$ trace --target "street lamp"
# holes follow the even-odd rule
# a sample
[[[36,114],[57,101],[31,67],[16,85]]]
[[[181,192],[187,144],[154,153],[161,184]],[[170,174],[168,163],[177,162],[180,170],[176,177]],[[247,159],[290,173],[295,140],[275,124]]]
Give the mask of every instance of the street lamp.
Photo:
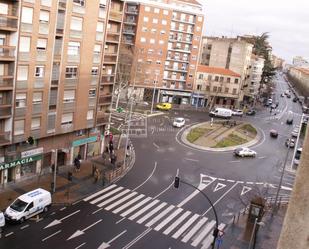
[[[256,231],[257,225],[262,226],[266,225],[262,222],[258,222],[258,218],[256,218],[254,224],[253,229],[251,235],[250,241],[249,244],[248,249],[251,249],[252,247],[252,242],[254,241],[253,245],[253,249],[255,248],[256,235]]]
[[[209,198],[205,193],[195,186],[191,184],[180,179],[179,176],[176,176],[174,180],[174,187],[178,189],[179,188],[179,184],[180,182],[185,184],[199,191],[207,200],[211,206],[212,209],[214,213],[215,217],[216,224],[213,233],[214,238],[212,243],[211,246],[212,249],[215,249],[215,243],[218,236],[219,230],[218,226],[219,226],[218,222],[218,218],[217,213],[214,206]]]
[[[155,83],[154,81],[155,85],[153,91],[152,101],[151,110],[151,115],[153,112],[154,103],[156,88],[157,86],[158,74],[156,71]]]

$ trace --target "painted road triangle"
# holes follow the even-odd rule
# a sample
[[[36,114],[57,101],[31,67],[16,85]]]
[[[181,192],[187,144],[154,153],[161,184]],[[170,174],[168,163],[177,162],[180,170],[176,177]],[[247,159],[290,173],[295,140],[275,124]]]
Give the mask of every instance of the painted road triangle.
[[[245,186],[243,186],[243,188],[240,195],[241,195],[241,196],[245,194],[251,190],[252,190],[252,188]]]
[[[217,184],[214,190],[212,191],[215,192],[225,187],[226,187],[226,185],[221,183],[217,183]]]

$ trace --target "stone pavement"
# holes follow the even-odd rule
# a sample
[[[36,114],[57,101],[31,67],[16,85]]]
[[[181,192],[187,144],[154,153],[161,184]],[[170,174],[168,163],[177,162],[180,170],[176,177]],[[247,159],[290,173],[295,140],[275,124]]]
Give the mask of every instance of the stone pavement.
[[[111,164],[108,158],[104,159],[100,156],[94,157],[88,160],[82,161],[80,171],[75,171],[74,166],[70,165],[59,167],[59,169],[56,180],[56,191],[52,195],[53,205],[69,205],[96,191],[103,188],[103,178],[105,186],[118,179],[124,175],[134,164],[135,157],[134,148],[131,152],[131,155],[126,158],[126,168],[123,164],[124,158],[124,146],[118,150],[114,150],[117,157],[117,162],[115,166]],[[17,197],[29,191],[39,187],[51,191],[51,184],[53,180],[53,173],[51,172],[46,174],[34,177],[30,179],[7,185],[3,188],[0,188],[0,210],[5,210],[12,201]],[[94,166],[98,168],[100,172],[100,178],[96,181],[95,181],[93,169]],[[68,179],[68,171],[72,172],[73,176],[72,183]]]
[[[277,248],[277,242],[278,242],[283,223],[284,217],[286,212],[287,206],[283,204],[279,209],[273,216],[270,211],[265,213],[262,219],[263,225],[259,226],[257,233],[255,247],[252,245],[251,249],[273,249]],[[246,229],[248,214],[245,214],[235,218],[234,223],[233,222],[225,229],[224,234],[222,238],[222,243],[218,248],[218,244],[216,248],[225,249],[248,249],[249,244],[253,225]]]

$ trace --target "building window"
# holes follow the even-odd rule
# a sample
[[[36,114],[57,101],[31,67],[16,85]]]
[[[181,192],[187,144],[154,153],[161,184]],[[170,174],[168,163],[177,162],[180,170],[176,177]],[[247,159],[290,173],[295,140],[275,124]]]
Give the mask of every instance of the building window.
[[[0,3],[0,14],[7,15],[8,15],[8,4],[4,3]]]
[[[158,19],[154,18],[153,17],[153,22],[154,24],[158,24]]]
[[[160,33],[161,34],[165,34],[167,32],[165,30],[161,30]]]
[[[211,81],[212,79],[212,75],[208,75],[208,81]]]
[[[49,21],[49,12],[47,11],[42,11],[41,9],[39,19],[40,23],[48,23]]]
[[[142,27],[142,32],[147,32],[148,31],[147,27]]]
[[[22,13],[21,22],[23,23],[32,24],[33,14],[33,8],[26,7],[22,7]]]
[[[42,103],[43,93],[44,92],[34,92],[33,95],[33,104],[38,104]]]
[[[170,14],[169,13],[169,11],[167,10],[163,10],[163,14],[166,15]]]
[[[163,19],[162,21],[162,25],[167,25],[167,20]]]
[[[97,89],[93,88],[89,90],[89,95],[87,96],[91,97],[95,97],[96,95],[96,90]]]
[[[41,118],[32,118],[31,123],[31,130],[33,130],[40,129],[41,125]]]
[[[96,32],[97,31],[98,32],[102,32],[100,33],[104,32],[104,23],[102,22],[97,22]]]
[[[198,33],[201,29],[201,27],[197,26],[196,29],[196,30]]]
[[[66,69],[65,78],[69,79],[70,78],[77,78],[77,67],[66,67]]]
[[[198,22],[202,22],[203,21],[203,17],[202,16],[198,16]]]
[[[154,28],[152,29],[151,30],[152,33],[156,33],[157,29]]]
[[[156,14],[160,13],[160,9],[158,8],[154,8],[154,13],[158,13]]]
[[[223,82],[224,81],[224,77],[221,76],[220,78],[220,82]]]
[[[24,134],[24,132],[25,120],[16,120],[14,123],[14,135],[20,135]]]
[[[196,60],[197,58],[194,54],[191,58],[192,60]]]
[[[73,4],[79,6],[84,7],[85,5],[85,1],[83,0],[73,0]]]
[[[64,90],[63,102],[74,102],[75,100],[75,90]]]
[[[217,86],[214,86],[213,88],[213,92],[217,92]]]
[[[44,66],[36,66],[35,69],[35,77],[44,77]]]
[[[155,44],[155,39],[150,39],[150,44]]]
[[[215,81],[218,82],[219,80],[219,76],[215,76]]]
[[[26,107],[27,95],[26,93],[17,93],[16,96],[16,103],[15,101],[16,105],[16,108],[19,108]]]
[[[202,85],[198,84],[197,86],[197,90],[202,90]]]
[[[98,67],[92,67],[91,74],[93,76],[97,76],[98,74],[98,69],[99,71]]]
[[[37,50],[44,51],[46,50],[47,46],[47,39],[45,39],[39,38],[37,41]]]
[[[156,64],[160,65],[162,63],[160,62],[162,61],[158,60],[157,59]]]
[[[68,43],[68,47],[67,54],[70,55],[79,55],[80,51],[80,42],[70,42]]]
[[[199,79],[203,79],[203,74],[199,74],[198,80]]]
[[[158,55],[162,55],[163,53],[164,52],[160,49],[159,51],[158,49]]]
[[[152,62],[153,61],[149,59],[145,62],[150,65]]]
[[[144,43],[146,42],[146,38],[142,37],[141,37],[140,41]]]
[[[26,81],[28,78],[28,66],[18,66],[17,75],[17,81]]]
[[[230,77],[227,77],[227,83],[230,83],[231,79]]]
[[[148,49],[148,54],[152,54],[153,53],[153,49]]]
[[[88,110],[87,115],[87,120],[92,120],[94,117],[94,110]]]
[[[189,78],[192,78],[194,76],[191,74],[189,74]]]
[[[210,91],[210,86],[208,84],[206,87],[206,91]]]
[[[234,95],[237,94],[237,89],[235,88],[233,88],[233,93]]]
[[[95,44],[94,47],[94,53],[95,55],[99,55],[101,50],[101,45],[97,44]]]
[[[159,44],[162,44],[160,45],[164,44],[164,40],[159,40]]]
[[[150,7],[149,6],[145,6],[145,10],[146,12],[150,12]]]
[[[83,19],[78,17],[72,16],[71,22],[70,24],[70,28],[71,30],[82,31],[82,29]]]
[[[228,93],[229,92],[229,88],[225,88],[225,93]]]
[[[218,87],[218,92],[222,92],[222,87]]]
[[[41,0],[41,5],[49,7],[51,7],[51,0]]]
[[[149,20],[149,18],[148,17],[144,17],[143,20],[144,22],[148,22]]]
[[[72,124],[73,122],[73,113],[64,113],[66,114],[62,114],[61,121],[61,125]]]
[[[237,84],[239,83],[239,80],[236,78],[235,77],[234,83]]]
[[[30,52],[31,38],[29,37],[22,36],[20,37],[19,48],[19,52]]]

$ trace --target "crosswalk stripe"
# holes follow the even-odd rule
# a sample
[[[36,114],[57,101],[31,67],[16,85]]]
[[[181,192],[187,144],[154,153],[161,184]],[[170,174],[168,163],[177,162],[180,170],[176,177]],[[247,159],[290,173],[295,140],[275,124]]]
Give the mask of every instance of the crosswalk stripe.
[[[191,230],[187,233],[181,241],[185,243],[189,242],[188,241],[200,228],[208,219],[209,218],[203,217]]]
[[[110,210],[117,206],[125,201],[129,199],[133,196],[137,194],[137,192],[133,192],[123,198],[119,200],[114,203],[113,203],[110,205],[106,207],[105,206],[105,210]]]
[[[137,221],[138,224],[142,224],[142,223],[153,215],[165,206],[168,204],[165,202],[164,202],[162,203],[154,209],[151,211],[149,213],[138,220]]]
[[[109,192],[104,195],[97,198],[90,202],[92,204],[94,204],[112,195],[117,192],[118,192],[123,189],[123,187],[119,187]]]
[[[123,213],[122,212],[121,216],[125,217],[136,210],[136,209],[140,207],[153,198],[149,197],[147,197],[147,198],[143,200],[134,206],[129,209]],[[131,218],[130,216],[129,220]]]
[[[136,197],[130,201],[123,205],[113,211],[113,213],[117,214],[118,213],[134,203],[135,202],[144,197],[145,196],[144,194],[140,194],[140,195]]]
[[[83,199],[85,201],[87,201],[107,191],[117,186],[118,185],[115,184],[111,185],[104,189],[89,196]]]
[[[172,238],[176,239],[183,233],[187,230],[187,228],[200,216],[197,214],[195,214],[183,225],[182,226],[172,237]]]
[[[192,213],[189,211],[187,211],[183,214],[172,224],[162,233],[166,235],[167,235],[174,229],[185,219],[187,218],[185,217],[187,217]]]
[[[213,241],[214,238],[211,232],[202,243],[202,245],[203,245],[201,249],[208,249]],[[218,227],[219,230],[223,230],[225,228],[225,224],[221,223]]]
[[[142,214],[155,205],[159,202],[158,200],[154,200],[154,201],[150,203],[142,209],[130,217],[128,218],[131,220],[135,219],[136,218]]]
[[[191,244],[192,246],[196,247],[210,231],[214,226],[215,226],[216,222],[215,220],[211,220],[204,228],[202,228],[200,233],[194,240]]]
[[[177,210],[175,211],[170,215],[166,218],[159,224],[153,229],[157,231],[158,231],[166,225],[174,218],[180,213],[184,210],[181,208],[177,208],[179,209],[175,209]]]
[[[131,191],[128,189],[126,189],[124,190],[118,194],[114,196],[111,198],[109,198],[101,203],[100,203],[96,206],[101,207],[102,207],[115,200],[129,192]]]
[[[171,210],[176,206],[171,205],[157,216],[155,217],[147,223],[146,224],[147,227],[150,227],[151,226],[158,221]]]

